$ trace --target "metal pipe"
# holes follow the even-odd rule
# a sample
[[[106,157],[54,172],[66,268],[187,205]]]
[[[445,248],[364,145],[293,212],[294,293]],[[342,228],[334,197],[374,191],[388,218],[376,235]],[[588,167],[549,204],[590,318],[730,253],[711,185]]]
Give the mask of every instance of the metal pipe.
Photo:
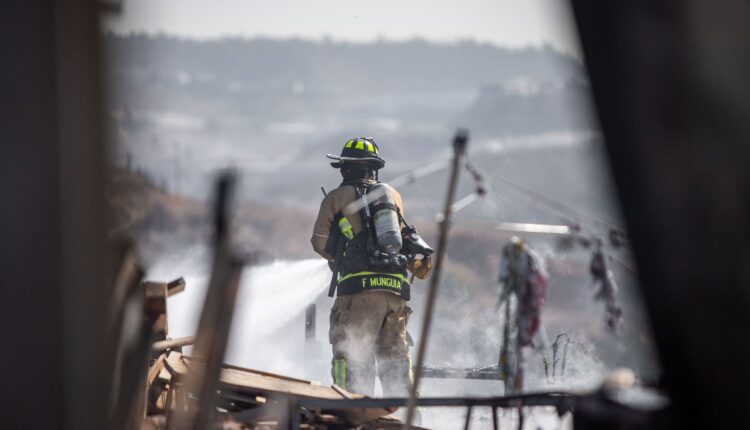
[[[181,338],[164,340],[156,342],[152,345],[152,352],[161,352],[170,349],[174,349],[180,347],[194,344],[195,340],[195,336],[189,336],[187,337],[183,337]]]
[[[428,291],[427,301],[414,373],[414,380],[411,388],[409,401],[404,428],[407,430],[411,428],[419,385],[428,342],[435,300],[443,262],[446,250],[448,232],[450,225],[452,204],[455,196],[461,164],[468,142],[468,131],[459,128],[454,138],[453,145],[454,153],[447,197],[442,218],[439,225],[440,229],[437,248],[435,264]]]
[[[533,393],[510,396],[484,397],[432,397],[415,399],[415,406],[428,407],[480,407],[517,408],[519,404],[528,407],[552,406],[566,409],[578,396],[564,392],[549,392],[547,393]],[[334,399],[310,397],[298,397],[297,402],[299,407],[311,409],[334,410],[403,407],[408,405],[410,398],[370,398]]]

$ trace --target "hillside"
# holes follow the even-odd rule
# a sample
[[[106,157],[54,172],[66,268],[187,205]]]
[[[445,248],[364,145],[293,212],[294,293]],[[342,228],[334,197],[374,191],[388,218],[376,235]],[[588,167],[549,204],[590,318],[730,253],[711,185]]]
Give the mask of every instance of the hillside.
[[[232,166],[251,179],[241,191],[244,199],[275,205],[281,203],[315,210],[319,186],[331,187],[338,177],[328,169],[324,154],[338,151],[343,142],[354,136],[375,136],[387,160],[384,179],[446,156],[451,136],[458,125],[471,128],[473,150],[485,149],[495,140],[511,136],[597,130],[589,115],[586,74],[579,60],[547,48],[510,49],[468,41],[449,45],[417,40],[358,44],[287,39],[245,39],[189,40],[166,36],[110,36],[106,38],[109,54],[107,77],[111,90],[110,105],[113,139],[119,143],[115,159],[120,165],[133,164],[173,191],[199,199],[209,194],[210,177],[219,169]]]
[[[125,233],[135,239],[147,262],[181,248],[210,243],[212,229],[210,207],[207,203],[171,194],[156,186],[142,173],[115,169],[111,176],[111,184],[108,195],[113,215],[113,232]],[[267,259],[286,258],[308,258],[314,255],[309,246],[309,236],[314,215],[283,207],[275,207],[244,201],[237,201],[233,223],[238,247],[242,249],[258,251]]]

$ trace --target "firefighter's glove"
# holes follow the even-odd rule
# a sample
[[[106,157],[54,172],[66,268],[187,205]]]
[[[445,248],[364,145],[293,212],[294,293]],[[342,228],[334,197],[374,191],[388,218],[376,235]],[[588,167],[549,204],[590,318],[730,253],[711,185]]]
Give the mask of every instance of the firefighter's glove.
[[[432,262],[430,256],[426,256],[421,259],[415,259],[410,262],[408,268],[410,272],[414,274],[417,278],[421,279],[425,279],[429,273],[432,267]]]

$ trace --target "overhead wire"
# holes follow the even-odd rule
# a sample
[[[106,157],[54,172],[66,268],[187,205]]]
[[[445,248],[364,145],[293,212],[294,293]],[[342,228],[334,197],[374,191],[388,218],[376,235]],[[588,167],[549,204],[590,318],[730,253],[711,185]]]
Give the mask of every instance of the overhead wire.
[[[452,212],[454,213],[458,212],[467,207],[478,200],[481,196],[476,192],[474,192],[453,203],[452,208]]]
[[[571,225],[575,225],[579,223],[576,218],[572,216],[567,212],[549,205],[544,206],[549,210],[551,210]],[[542,203],[538,199],[526,192],[519,188],[508,187],[507,189],[512,193],[521,198],[535,204]],[[496,177],[492,175],[488,175],[489,181],[499,181]],[[501,209],[495,204],[493,204],[495,210],[500,211]],[[487,188],[489,191],[493,191],[489,184]],[[489,201],[494,203],[494,199],[489,199]]]
[[[578,224],[576,218],[571,216],[567,209],[574,210],[568,206],[494,175],[488,175],[489,178],[507,185],[515,194],[532,202],[541,203],[553,210],[571,224]],[[390,185],[396,188],[411,184],[416,183],[421,194],[426,194],[419,184],[419,179],[441,170],[449,166],[449,159],[429,163],[400,175],[389,181]],[[477,186],[476,191],[453,203],[452,210],[455,213],[464,209],[479,201],[479,197],[486,195],[488,188],[484,183],[484,177],[475,166],[466,161],[464,166],[473,177]],[[518,231],[533,233],[563,234],[571,230],[565,226],[524,223],[501,223],[499,224],[485,227],[497,230],[511,230],[516,226]],[[496,211],[501,209],[495,205]]]
[[[570,206],[548,197],[540,193],[531,190],[504,178],[494,175],[488,176],[499,183],[521,192],[550,207],[574,217],[585,218],[589,220],[612,229],[624,230],[624,228],[605,218],[595,214],[589,213],[580,209]]]
[[[453,212],[463,210],[480,199],[478,198],[488,192],[484,184],[484,177],[488,177],[492,181],[506,187],[515,192],[515,194],[525,198],[532,202],[540,203],[553,211],[571,224],[578,224],[578,220],[582,218],[613,229],[624,231],[624,229],[615,223],[605,218],[565,204],[540,193],[536,192],[498,175],[482,175],[477,168],[467,161],[464,166],[474,178],[477,184],[477,191],[455,202],[453,206]],[[449,160],[445,159],[429,163],[400,175],[392,179],[389,184],[395,188],[414,183],[424,177],[437,172],[449,166]],[[424,190],[420,187],[420,192],[424,195]]]
[[[415,169],[409,171],[392,179],[388,182],[392,187],[397,188],[401,186],[410,184],[423,177],[447,168],[450,164],[450,160],[444,159],[424,165]]]
[[[636,270],[631,265],[627,264],[616,258],[610,255],[607,255],[608,258],[621,268],[632,275],[638,278],[638,274]]]
[[[450,165],[449,160],[439,160],[406,172],[394,178],[387,182],[388,185],[393,188],[397,188],[417,182],[417,180],[446,168]],[[357,199],[346,206],[345,210],[349,212],[356,212],[360,210],[364,207],[364,199]],[[375,200],[381,197],[385,193],[385,189],[381,190],[377,190],[367,194],[370,200]]]
[[[483,181],[486,176],[493,182],[501,184],[519,196],[531,202],[543,204],[572,225],[503,222],[495,224],[488,223],[470,226],[464,223],[458,224],[467,227],[483,228],[503,231],[512,231],[530,233],[564,235],[573,233],[572,224],[582,232],[592,235],[588,230],[579,225],[578,219],[582,218],[612,229],[623,231],[624,229],[615,223],[605,218],[568,205],[537,192],[533,191],[514,182],[497,175],[482,175],[476,167],[467,161],[464,166],[474,178],[477,188],[475,192],[469,194],[453,203],[452,210],[454,214],[472,205],[487,193],[488,188]],[[429,163],[406,172],[392,179],[389,184],[395,188],[416,183],[419,191],[422,195],[426,194],[424,190],[419,183],[419,179],[447,168],[450,164],[450,160],[445,159]],[[637,277],[637,271],[630,265],[610,255],[608,257],[619,267]],[[496,211],[501,209],[495,205]]]
[[[552,199],[524,188],[504,179],[490,174],[490,179],[495,181],[504,182],[510,189],[532,201],[543,203],[550,209],[567,219],[572,224],[582,233],[589,236],[596,237],[597,235],[577,223],[577,220],[570,218],[571,214],[568,211],[584,215],[584,217],[597,222],[610,228],[622,231],[620,227],[613,223],[605,219],[592,214],[588,214],[583,211],[575,209]],[[553,234],[565,234],[565,226],[545,225],[538,225],[523,223],[501,223],[497,227],[488,227],[500,230],[534,233]],[[622,269],[634,276],[638,277],[637,270],[630,265],[610,255],[607,256]],[[572,234],[573,230],[569,228],[567,234]]]

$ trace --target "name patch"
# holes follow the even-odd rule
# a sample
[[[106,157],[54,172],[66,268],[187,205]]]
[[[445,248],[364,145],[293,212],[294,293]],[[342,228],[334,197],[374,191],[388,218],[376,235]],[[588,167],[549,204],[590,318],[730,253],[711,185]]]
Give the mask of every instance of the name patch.
[[[402,287],[401,281],[392,277],[378,276],[371,276],[362,278],[362,289],[373,288],[386,288],[400,291]]]

